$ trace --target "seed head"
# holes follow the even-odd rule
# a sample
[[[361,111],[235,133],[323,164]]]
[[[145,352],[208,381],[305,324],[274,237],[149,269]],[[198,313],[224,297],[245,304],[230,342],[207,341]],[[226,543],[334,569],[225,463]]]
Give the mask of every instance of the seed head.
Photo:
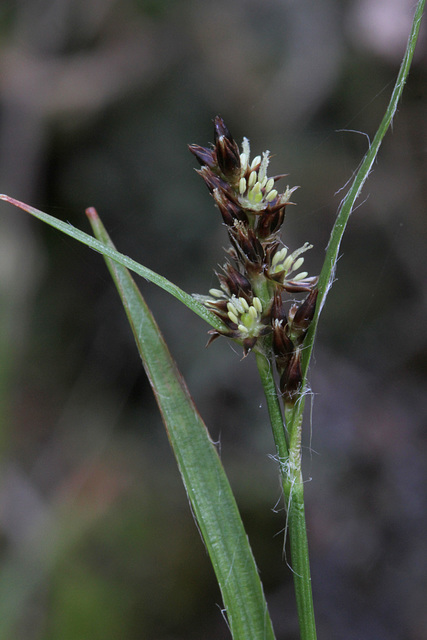
[[[304,267],[304,253],[313,247],[307,242],[292,252],[280,241],[279,234],[291,196],[297,187],[288,187],[280,194],[276,183],[286,175],[268,176],[270,154],[268,150],[251,159],[249,140],[244,137],[240,153],[238,146],[222,119],[219,115],[214,122],[214,144],[211,149],[193,145],[189,147],[201,165],[198,172],[205,181],[226,226],[231,246],[227,251],[228,259],[218,276],[219,288],[212,288],[207,296],[198,296],[210,310],[222,320],[225,329],[210,331],[210,342],[220,335],[228,336],[242,344],[245,356],[252,349],[271,352],[280,378],[280,388],[286,402],[296,402],[302,384],[301,363],[301,347],[314,313],[317,294],[317,277],[310,277]],[[285,294],[308,293],[302,304],[294,300],[290,308]]]

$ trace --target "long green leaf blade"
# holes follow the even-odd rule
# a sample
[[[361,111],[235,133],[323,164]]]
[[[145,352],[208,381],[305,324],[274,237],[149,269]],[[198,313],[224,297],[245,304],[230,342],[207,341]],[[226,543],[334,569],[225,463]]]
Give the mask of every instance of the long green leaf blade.
[[[316,312],[308,331],[304,346],[302,366],[304,378],[306,376],[314,342],[319,317],[334,277],[335,268],[343,235],[355,203],[367,179],[378,154],[382,141],[393,119],[408,76],[418,38],[421,21],[425,5],[425,0],[419,0],[415,12],[410,35],[405,52],[388,106],[372,142],[362,161],[359,169],[350,188],[340,206],[327,249],[324,262],[319,279],[319,293]]]
[[[208,310],[203,304],[171,282],[165,278],[116,250],[113,245],[107,246],[98,240],[76,228],[71,225],[33,207],[4,194],[0,194],[0,200],[3,200],[29,213],[35,217],[60,231],[86,245],[105,256],[114,260],[119,264],[134,272],[163,289],[176,298],[204,320],[214,328],[218,330],[224,329],[225,327],[218,317]]]
[[[107,257],[106,262],[120,295],[146,371],[152,385],[185,486],[190,502],[209,554],[220,586],[231,631],[235,640],[272,640],[274,635],[262,587],[246,534],[227,478],[215,447],[201,418],[190,396],[184,381],[173,360],[153,317],[127,269]],[[113,250],[110,239],[94,209],[89,209],[87,213],[97,239]]]

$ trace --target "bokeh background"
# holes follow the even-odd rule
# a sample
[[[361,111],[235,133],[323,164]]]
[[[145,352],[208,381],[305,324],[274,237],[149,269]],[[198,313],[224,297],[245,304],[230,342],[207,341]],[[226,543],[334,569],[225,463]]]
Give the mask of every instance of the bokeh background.
[[[336,210],[386,108],[409,32],[415,4],[408,0],[215,0],[8,0],[0,6],[0,190],[88,231],[84,208],[95,205],[119,249],[190,291],[203,293],[216,284],[212,270],[222,263],[226,233],[185,145],[213,141],[212,118],[221,113],[237,141],[248,135],[254,152],[272,150],[271,173],[289,172],[289,185],[300,185],[284,226],[285,241],[293,249],[308,241],[316,246],[305,258],[310,275],[319,271]],[[117,295],[100,256],[3,202],[0,213],[0,412],[1,428],[0,551],[0,636],[2,640],[218,640],[229,637],[213,572],[196,528],[169,445]],[[404,96],[344,239],[335,283],[323,313],[311,372],[312,400],[305,426],[305,478],[314,596],[320,638],[356,640],[421,640],[427,636],[426,363],[427,49],[425,25]],[[292,578],[283,549],[285,520],[272,438],[254,364],[223,339],[205,350],[207,326],[152,284],[140,281],[141,288],[161,327],[222,456],[246,524],[263,581],[278,640],[298,639]]]

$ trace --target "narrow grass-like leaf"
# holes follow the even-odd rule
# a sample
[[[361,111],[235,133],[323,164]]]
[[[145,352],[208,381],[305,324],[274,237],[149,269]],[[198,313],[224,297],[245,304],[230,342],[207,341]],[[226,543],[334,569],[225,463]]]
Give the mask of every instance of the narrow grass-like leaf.
[[[337,260],[342,239],[356,200],[360,194],[378,154],[383,139],[393,119],[409,73],[417,41],[426,0],[419,0],[416,9],[409,38],[405,52],[391,97],[385,113],[372,142],[362,161],[349,190],[340,205],[335,223],[332,230],[318,284],[319,292],[315,314],[306,335],[301,364],[303,380],[302,389],[306,388],[307,375],[317,328],[321,311],[333,282]],[[300,424],[305,404],[304,394],[297,403],[287,422],[288,430],[292,431],[294,425]]]
[[[165,278],[123,254],[119,252],[114,248],[105,245],[101,242],[71,225],[33,207],[4,194],[0,194],[0,199],[22,209],[37,218],[60,231],[86,245],[105,256],[114,260],[119,264],[134,272],[163,289],[176,298],[204,320],[215,329],[220,330],[226,328],[219,318],[207,309],[203,304],[171,282]]]
[[[306,375],[311,354],[320,313],[322,309],[333,280],[341,241],[356,200],[360,193],[374,163],[383,139],[393,119],[408,76],[416,45],[425,4],[425,0],[419,0],[416,9],[410,35],[394,88],[388,106],[371,145],[364,157],[350,188],[340,206],[327,249],[323,266],[319,279],[319,292],[316,312],[307,334],[302,364],[303,375]]]
[[[308,552],[307,536],[304,511],[303,485],[301,471],[301,454],[300,449],[301,427],[305,401],[305,393],[303,393],[293,410],[288,411],[286,417],[287,428],[290,435],[290,446],[276,435],[282,427],[280,412],[274,409],[274,398],[270,398],[269,403],[273,408],[270,415],[280,460],[287,460],[289,453],[294,462],[288,466],[292,473],[289,478],[292,495],[287,488],[286,473],[284,480],[284,493],[286,502],[291,495],[288,511],[288,522],[294,580],[301,636],[301,640],[315,640],[316,636]],[[406,50],[389,104],[371,145],[362,161],[359,169],[348,192],[342,202],[331,235],[319,281],[319,292],[315,316],[310,326],[305,340],[302,364],[303,383],[302,387],[305,392],[307,374],[320,313],[333,280],[341,241],[355,202],[361,191],[376,158],[383,139],[392,121],[408,75],[418,36],[425,0],[419,0],[416,10]],[[262,381],[268,397],[272,391],[273,384],[269,377],[269,370],[259,357],[258,364]],[[298,444],[297,455],[293,455],[295,440]]]
[[[274,635],[262,587],[249,543],[227,478],[215,447],[201,418],[190,396],[184,381],[173,360],[153,317],[127,269],[107,257],[106,262],[120,295],[146,371],[155,394],[192,508],[212,562],[220,586],[231,631],[235,640],[272,640]],[[100,242],[114,249],[107,233],[94,209],[89,209],[87,213],[95,234]]]

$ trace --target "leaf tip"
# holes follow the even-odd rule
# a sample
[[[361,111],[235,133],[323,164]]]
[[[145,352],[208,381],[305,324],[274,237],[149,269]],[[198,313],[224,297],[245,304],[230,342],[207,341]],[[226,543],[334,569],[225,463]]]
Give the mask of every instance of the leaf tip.
[[[9,203],[15,206],[24,210],[27,210],[28,205],[20,201],[5,194],[0,194],[0,199]]]
[[[98,219],[98,214],[95,208],[94,207],[90,207],[85,210],[85,212],[86,214],[89,219],[94,220]]]
[[[13,199],[5,194],[0,194],[0,199],[11,203],[13,204],[18,201]]]

